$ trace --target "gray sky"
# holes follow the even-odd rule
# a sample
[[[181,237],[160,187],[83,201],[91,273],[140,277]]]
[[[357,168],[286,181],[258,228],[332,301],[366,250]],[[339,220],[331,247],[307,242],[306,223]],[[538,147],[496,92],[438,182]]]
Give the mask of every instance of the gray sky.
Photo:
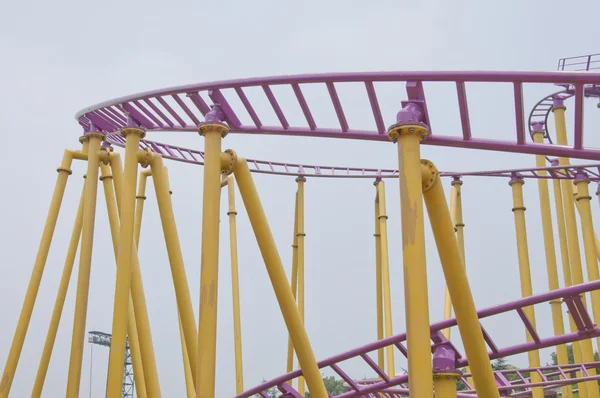
[[[0,169],[5,187],[0,197],[0,299],[4,313],[0,328],[0,364],[5,362],[35,256],[63,148],[79,148],[81,130],[72,115],[81,108],[109,98],[167,86],[224,79],[315,72],[419,70],[553,70],[559,57],[598,52],[596,25],[577,21],[574,16],[598,14],[599,5],[587,0],[575,6],[556,1],[502,2],[455,1],[403,2],[390,1],[220,2],[149,1],[119,2],[6,2],[0,9],[0,84],[0,123],[4,132],[4,149]],[[319,360],[376,339],[372,180],[309,180],[306,185],[306,327]],[[468,178],[463,187],[468,271],[478,309],[513,300],[520,296],[510,188],[505,179]],[[245,212],[238,197],[238,218],[245,384],[247,388],[284,372],[288,336]],[[145,207],[140,256],[163,396],[168,397],[185,396],[174,293],[155,200],[150,193]],[[282,161],[354,166],[397,167],[394,144],[283,137],[229,136],[223,142],[243,156]],[[84,164],[75,163],[12,393],[17,398],[30,394],[55,297],[81,187]],[[176,217],[194,306],[197,312],[199,283],[202,168],[169,162]],[[110,332],[115,269],[103,195],[99,189],[95,241],[87,329]],[[474,137],[514,138],[510,85],[468,85]],[[217,378],[217,397],[232,396],[234,391],[232,319],[227,222],[223,211],[220,261]],[[254,176],[281,255],[289,271],[295,184],[291,177]],[[433,160],[441,170],[473,170],[534,166],[534,157],[425,147],[421,156]],[[405,330],[398,182],[387,182],[394,332]],[[74,272],[44,392],[44,396],[63,396],[66,386],[76,278]],[[534,293],[548,290],[535,182],[524,185]],[[430,85],[425,88],[433,124],[439,133],[460,135],[455,96],[449,85]],[[426,223],[431,322],[442,319],[444,283],[432,236]],[[344,87],[341,92],[351,127],[373,123],[363,98]],[[484,321],[484,325],[500,345],[523,342],[526,331],[509,326],[515,318]],[[94,347],[91,396],[103,396],[109,349]],[[390,125],[405,93],[402,85],[378,90],[386,125]],[[203,148],[203,140],[195,134],[152,133],[149,138]],[[318,91],[307,94],[318,122],[335,126],[335,120],[318,105],[330,106]],[[90,395],[90,345],[86,343],[80,396]],[[528,109],[555,86],[526,87],[525,104]],[[549,307],[537,310],[539,329],[552,334]],[[599,122],[594,102],[587,101],[586,125],[588,132]],[[350,362],[346,368],[357,378],[373,375],[363,365]],[[600,147],[598,138],[588,133],[585,145]],[[264,103],[265,125],[275,117]],[[525,367],[526,356],[510,359]],[[549,361],[549,350],[542,351],[542,363]],[[397,370],[407,364],[397,356]],[[299,120],[303,117],[298,111],[288,119]]]

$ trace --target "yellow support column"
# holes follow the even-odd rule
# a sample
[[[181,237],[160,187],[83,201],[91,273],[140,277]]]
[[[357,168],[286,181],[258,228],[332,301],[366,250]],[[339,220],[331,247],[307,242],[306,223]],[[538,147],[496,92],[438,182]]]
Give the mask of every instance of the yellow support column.
[[[379,216],[379,198],[377,185],[379,181],[378,179],[374,184],[376,188],[375,207],[375,248],[376,282],[376,297],[377,319],[377,340],[382,340],[384,337],[383,300],[383,294],[382,290],[383,282],[383,276],[381,256],[381,238]],[[381,369],[385,369],[385,362],[384,349],[380,348],[378,351],[378,365]]]
[[[122,383],[122,369],[124,361],[127,330],[127,325],[134,243],[135,198],[138,169],[138,160],[137,153],[140,141],[144,136],[144,131],[136,127],[124,127],[120,133],[126,138],[125,163],[123,174],[123,183],[121,197],[119,242],[115,288],[113,314],[112,336],[109,361],[107,387],[107,398],[120,398]],[[150,374],[145,374],[146,378],[151,378]],[[146,393],[153,393],[148,389]]]
[[[581,215],[581,224],[588,277],[588,281],[595,281],[600,279],[600,274],[598,268],[598,262],[595,247],[595,235],[590,204],[591,198],[589,191],[589,185],[590,181],[585,172],[581,171],[577,173],[575,181],[578,193],[577,198],[578,205]],[[600,291],[595,290],[591,292],[591,296],[593,315],[593,319],[600,319]],[[597,343],[600,344],[600,338],[597,338]]]
[[[221,166],[220,159],[222,138],[227,134],[228,129],[225,125],[218,123],[208,123],[200,126],[198,130],[201,135],[205,137],[204,175],[203,190],[201,275],[200,282],[200,311],[197,348],[198,346],[196,388],[198,398],[214,398],[215,386],[216,348],[218,281],[219,223],[220,205],[220,184]]]
[[[72,173],[70,169],[73,157],[69,151],[65,151],[62,160],[61,164],[57,170],[58,175],[38,250],[22,308],[12,342],[11,346],[0,383],[0,398],[4,398],[8,397],[25,339],[48,255],[64,193],[68,177]]]
[[[134,234],[134,240],[137,248],[139,249],[139,243],[141,231],[142,218],[144,203],[146,199],[146,191],[147,179],[152,173],[148,170],[144,170],[139,173],[138,191],[136,195],[135,217]]]
[[[559,289],[559,282],[553,230],[552,223],[552,217],[550,207],[550,198],[548,182],[545,178],[537,178],[541,213],[545,255],[547,267],[549,290],[551,291]],[[560,300],[553,300],[551,303],[554,335],[559,336],[565,334],[563,315]],[[557,359],[558,365],[568,365],[567,349],[565,344],[556,347]],[[532,135],[534,143],[543,143],[544,137],[543,125],[536,124]],[[546,166],[546,160],[544,155],[536,155],[536,167],[541,168]],[[568,398],[572,398],[572,388],[569,386],[563,386],[562,391],[563,397]],[[547,175],[546,171],[542,170],[537,173],[542,177]]]
[[[84,206],[79,268],[74,317],[67,389],[66,398],[75,398],[79,396],[81,369],[82,364],[89,291],[93,242],[99,168],[99,151],[104,135],[94,131],[85,134],[83,139],[88,141],[88,154],[87,177],[85,185]]]
[[[561,190],[564,207],[564,212],[569,256],[570,260],[572,281],[574,285],[584,283],[583,272],[579,247],[579,241],[574,206],[573,191],[572,181],[564,179],[561,182]],[[553,110],[555,120],[557,145],[567,145],[567,140],[565,114],[566,107],[563,105],[562,100],[555,99]],[[574,348],[575,360],[579,356],[581,361],[586,362],[594,362],[594,354],[591,340],[587,339],[580,342],[581,352],[580,356]],[[596,398],[600,397],[597,385],[594,381],[579,384],[580,394],[580,398]],[[559,165],[569,166],[569,162],[567,158],[559,157]],[[595,369],[589,369],[590,375],[595,375]],[[583,303],[587,308],[585,296],[581,298]]]
[[[450,196],[450,213],[453,223],[455,232],[457,232],[456,224],[457,202],[458,191],[457,187],[453,183]],[[444,305],[444,310],[443,319],[446,320],[451,318],[452,314],[452,305],[448,289],[446,286]],[[450,339],[451,333],[451,329],[447,328],[442,331],[444,335],[447,339]]]
[[[138,253],[138,244],[139,234],[134,239],[131,268],[130,297],[135,313],[135,326],[139,333],[139,337],[142,361],[144,369],[145,384],[148,396],[155,397],[160,395],[160,386],[156,363],[145,296]],[[123,170],[119,155],[114,155],[109,158],[112,169],[115,192],[117,200],[117,207],[120,203],[119,199],[122,195],[123,181]],[[134,229],[141,227],[141,208],[140,210],[139,219],[135,221],[136,225],[139,221],[140,225],[134,227]],[[145,177],[150,174],[145,171],[139,174]],[[118,207],[119,213],[122,207]]]
[[[136,324],[136,318],[132,300],[130,298],[128,306],[127,331],[130,345],[133,368],[137,393],[139,397],[146,397],[147,393],[145,376],[143,366],[139,337]],[[113,246],[115,261],[117,261],[118,255],[119,233],[119,219],[113,183],[113,178],[109,166],[105,164],[100,164],[101,174],[100,180],[103,184],[108,217]]]
[[[197,335],[196,324],[183,259],[171,199],[167,173],[160,155],[151,154],[149,161],[151,167],[156,197],[162,225],[172,275],[178,310],[183,328],[185,340],[185,345],[187,349],[192,376],[195,384],[196,376]]]
[[[228,209],[230,244],[231,270],[232,286],[233,315],[234,331],[235,374],[236,376],[236,394],[241,394],[243,391],[243,371],[242,348],[241,319],[239,287],[238,259],[237,240],[236,217],[237,213],[235,205],[235,183],[233,177],[229,176],[227,181],[228,199]]]
[[[305,314],[305,299],[304,301],[305,291],[304,287],[305,283],[304,262],[305,253],[304,248],[305,229],[304,228],[304,184],[306,180],[304,177],[298,177],[296,180],[298,186],[297,191],[297,256],[297,280],[298,284],[297,301],[298,309],[303,324],[304,326]],[[303,398],[305,394],[305,382],[304,377],[300,376],[298,379],[298,391]]]
[[[512,210],[514,215],[518,255],[522,297],[528,297],[533,295],[532,288],[531,273],[529,259],[525,217],[525,210],[522,187],[524,183],[523,179],[515,175],[509,182],[512,188],[513,206]],[[540,367],[539,351],[528,351],[529,366],[533,368]],[[524,308],[525,315],[532,324],[534,329],[536,328],[536,320],[533,306]],[[536,387],[532,389],[533,394],[533,398],[544,398],[544,393],[543,388]],[[534,384],[542,381],[538,373],[532,373],[531,380]],[[527,330],[526,337],[527,342],[532,342],[533,338]]]
[[[405,125],[399,124],[391,127],[388,131],[388,135],[391,140],[398,143],[398,148],[402,234],[406,326],[408,358],[409,386],[410,396],[422,398],[433,398],[432,379],[432,365],[430,337],[428,297],[423,208],[420,163],[420,141],[428,137],[428,129],[421,125]]]
[[[239,158],[235,170],[235,175],[242,198],[262,255],[289,334],[291,338],[312,398],[327,398],[328,395],[305,329],[293,295],[287,280],[284,268],[280,257],[266,217],[248,167],[246,160]]]
[[[383,181],[379,181],[377,185],[379,209],[378,216],[380,239],[380,254],[382,275],[383,300],[385,325],[385,338],[393,336],[392,325],[391,291],[390,286],[389,263],[388,249],[387,226],[386,202],[385,197],[385,186]],[[388,376],[395,377],[394,346],[390,345],[386,348],[387,370]]]
[[[73,268],[81,234],[83,215],[84,194],[85,186],[81,196],[69,245],[65,262],[51,319],[35,381],[31,396],[36,398],[41,396],[42,391],[54,345],[64,305],[64,303]]]
[[[298,210],[298,203],[297,192],[295,196],[294,217],[293,244],[292,245],[292,259],[291,282],[291,286],[292,292],[295,302],[297,298],[297,284],[298,274],[297,259],[298,261],[297,250],[298,247],[297,242],[297,234],[298,228],[297,224]],[[293,369],[294,355],[294,349],[292,343],[291,338],[288,334],[288,346],[287,357],[286,372],[290,373]]]
[[[422,168],[423,194],[446,282],[451,298],[459,330],[467,357],[469,361],[475,388],[479,397],[499,398],[499,394],[489,359],[486,346],[473,299],[466,272],[459,249],[443,189],[437,170],[431,162],[423,159]]]
[[[183,326],[181,321],[181,317],[178,315],[180,335],[183,362],[184,366],[184,371],[186,388],[186,392],[187,398],[195,398],[195,387],[191,369],[189,359],[188,351],[186,346]]]

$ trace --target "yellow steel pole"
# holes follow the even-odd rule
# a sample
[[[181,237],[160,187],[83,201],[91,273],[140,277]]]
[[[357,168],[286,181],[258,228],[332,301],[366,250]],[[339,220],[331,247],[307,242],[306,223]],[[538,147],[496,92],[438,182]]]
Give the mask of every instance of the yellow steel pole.
[[[184,365],[184,371],[186,387],[186,392],[187,398],[195,398],[195,387],[191,369],[190,364],[188,352],[185,341],[184,331],[180,316],[178,315],[179,327],[182,352],[183,361]]]
[[[557,216],[557,223],[559,238],[559,244],[561,255],[561,261],[565,286],[566,287],[572,286],[572,282],[571,271],[565,222],[564,208],[561,189],[561,181],[558,179],[553,179],[553,186],[555,201],[555,205]],[[580,342],[578,341],[572,343],[573,349],[573,354],[575,363],[582,363],[582,355]],[[587,397],[587,388],[584,382],[578,385],[580,397],[582,398]],[[572,317],[568,316],[569,324],[571,332],[577,332],[577,329]],[[552,159],[552,166],[558,166],[558,160],[556,159]]]
[[[589,282],[600,279],[600,274],[598,268],[598,262],[594,245],[595,235],[590,204],[591,198],[589,191],[589,186],[590,180],[584,172],[579,172],[576,177],[575,182],[578,194],[577,199],[579,210],[581,214],[581,224],[588,277]],[[594,319],[600,319],[600,291],[595,290],[591,292],[592,307]],[[597,338],[597,343],[600,344],[600,338]]]
[[[297,254],[298,250],[297,251],[298,246],[297,241],[298,241],[297,234],[298,228],[297,224],[298,210],[298,196],[296,191],[295,199],[294,214],[294,229],[293,233],[292,256],[291,286],[292,292],[295,302],[297,298],[297,290],[298,268],[298,264],[297,262],[298,258]],[[287,363],[286,371],[289,373],[293,370],[294,354],[294,349],[292,343],[291,338],[288,333],[288,340]]]
[[[215,390],[215,375],[216,357],[218,278],[219,226],[220,202],[220,184],[221,166],[220,159],[222,138],[229,132],[225,125],[208,123],[200,126],[198,132],[205,137],[204,175],[203,188],[203,193],[201,263],[199,324],[198,329],[196,391],[199,398],[213,398]]]
[[[594,234],[594,247],[598,262],[599,260],[600,262],[600,240],[596,234],[595,232]],[[578,194],[577,190],[576,183],[574,183],[573,192],[573,194],[575,202],[575,206],[581,218],[581,212],[579,207],[579,203],[577,200]]]
[[[422,174],[423,188],[423,195],[447,285],[451,298],[459,330],[470,366],[475,387],[478,396],[489,398],[499,398],[499,394],[489,359],[486,344],[484,340],[467,276],[455,235],[443,188],[436,168],[431,162],[423,160]]]
[[[195,319],[181,249],[169,189],[169,185],[166,171],[162,159],[159,155],[152,155],[150,161],[156,197],[165,239],[173,281],[174,288],[177,302],[177,306],[183,327],[185,339],[185,343],[188,353],[192,376],[196,381],[196,374],[197,336]]]
[[[65,151],[62,160],[61,164],[57,170],[58,175],[38,250],[22,308],[14,335],[13,339],[0,383],[0,397],[4,398],[8,397],[23,346],[35,302],[44,270],[66,186],[68,176],[72,173],[70,169],[72,161],[72,156],[69,151]]]
[[[428,135],[428,131],[425,127],[418,125],[396,125],[389,128],[388,135],[392,141],[397,141],[398,148],[402,234],[405,302],[406,309],[405,313],[407,333],[407,348],[410,353],[408,357],[409,387],[410,395],[415,397],[433,398],[432,379],[432,363],[430,341],[428,295],[425,250],[424,223],[420,165],[420,141]]]
[[[233,315],[234,327],[234,346],[235,358],[236,380],[236,393],[240,395],[243,391],[243,371],[242,348],[241,319],[239,287],[238,259],[237,240],[236,217],[237,213],[235,205],[235,183],[233,177],[229,175],[227,184],[228,194],[228,210],[229,224],[230,246],[231,267],[232,287]]]
[[[550,208],[548,180],[542,178],[538,178],[538,187],[541,213],[545,255],[547,267],[549,290],[551,291],[559,289],[559,282],[553,230],[552,223],[552,217]],[[553,300],[551,303],[553,326],[555,336],[559,336],[565,334],[563,315],[560,300]],[[566,345],[563,344],[556,347],[557,359],[559,365],[568,365],[568,358]],[[542,126],[536,125],[532,135],[534,143],[543,143],[544,134]],[[546,160],[544,155],[536,155],[536,167],[541,168],[546,166]],[[570,386],[563,386],[562,391],[563,397],[572,398],[572,390]],[[537,173],[541,176],[547,175],[546,170],[542,170]]]
[[[384,338],[383,300],[383,294],[382,290],[383,282],[383,276],[381,256],[381,238],[379,216],[379,198],[377,186],[378,182],[377,180],[374,184],[376,188],[375,207],[375,248],[376,282],[376,297],[377,319],[377,339],[380,340]],[[378,364],[381,369],[385,369],[385,360],[384,349],[380,348],[378,351]]]
[[[304,225],[304,184],[306,180],[304,177],[298,177],[296,180],[298,186],[297,191],[297,207],[298,211],[297,216],[297,257],[297,271],[298,275],[297,280],[298,284],[297,301],[298,309],[303,325],[305,318],[305,283],[304,260],[305,256],[304,245],[305,232]],[[300,376],[298,378],[298,391],[303,398],[305,394],[305,382],[304,377]]]
[[[453,184],[452,186],[450,198],[450,213],[453,223],[455,227],[455,232],[457,232],[456,223],[457,203],[458,189],[459,187]],[[444,320],[450,319],[452,315],[452,305],[449,293],[447,286],[445,291],[444,310]],[[444,336],[448,339],[450,339],[452,329],[448,328],[443,330]]]
[[[583,273],[579,248],[579,240],[575,215],[572,184],[569,180],[563,179],[561,182],[561,187],[566,225],[567,240],[571,269],[572,282],[576,285],[584,282]],[[555,121],[557,145],[567,145],[566,125],[565,116],[565,108],[561,100],[555,100],[553,110]],[[585,398],[585,393],[590,398],[596,398],[600,397],[597,385],[594,381],[585,382],[585,388],[583,383],[579,383],[580,395],[581,398]],[[591,340],[587,339],[580,342],[581,352],[580,359],[584,362],[594,362],[594,354]],[[559,157],[559,164],[567,166],[569,162],[567,158]],[[595,375],[595,369],[590,369],[590,374]],[[586,307],[586,300],[584,295],[582,301]],[[574,348],[574,355],[577,353]]]
[[[147,177],[152,174],[147,171],[149,170],[145,170],[140,172],[139,176],[138,191],[136,197],[135,215],[134,238],[135,243],[139,250],[139,243],[141,231],[142,218],[144,203],[146,199],[146,194],[145,196],[147,181]]]
[[[146,397],[147,393],[145,375],[143,367],[142,357],[138,332],[136,325],[136,317],[132,301],[130,298],[128,306],[128,310],[127,329],[131,351],[132,360],[138,397]],[[101,174],[100,180],[103,184],[110,228],[115,258],[116,261],[118,257],[119,231],[119,218],[113,183],[113,178],[109,166],[105,164],[100,164]]]
[[[434,382],[435,398],[457,398],[457,387],[456,383],[460,376],[456,373],[448,372],[442,372],[440,373],[434,373],[433,378]]]
[[[86,133],[84,139],[88,141],[88,154],[87,177],[85,185],[83,219],[79,267],[71,347],[66,397],[71,398],[78,397],[79,392],[85,333],[89,291],[96,207],[99,167],[99,155],[100,145],[105,135],[94,131]]]
[[[389,269],[388,243],[387,232],[387,219],[385,193],[385,186],[383,181],[379,181],[377,184],[379,211],[378,217],[380,236],[380,245],[381,253],[380,253],[382,273],[383,303],[385,313],[384,317],[385,321],[385,338],[393,336],[392,323],[391,293]],[[386,348],[387,370],[388,377],[395,377],[394,346],[389,344]]]
[[[134,239],[131,267],[130,298],[135,314],[135,326],[139,334],[140,347],[142,355],[141,355],[144,371],[146,388],[149,396],[153,397],[160,394],[160,387],[152,338],[142,278],[138,252],[138,235]],[[122,177],[117,178],[117,175],[123,176],[123,172],[119,157],[116,162],[111,156],[111,164],[116,198],[122,197]],[[141,223],[142,209],[140,208],[139,215],[140,219],[135,221]],[[145,171],[139,174],[147,177],[149,173]],[[136,208],[136,217],[139,212]],[[119,215],[122,209],[119,207]],[[118,199],[116,204],[119,205]]]
[[[530,268],[526,227],[525,214],[525,210],[522,187],[523,189],[524,180],[520,177],[514,176],[509,183],[512,187],[513,207],[512,211],[514,215],[517,246],[522,296],[527,298],[533,294],[532,289],[531,272]],[[529,367],[540,367],[539,351],[528,351]],[[535,330],[536,324],[535,312],[533,306],[523,308],[525,313]],[[539,387],[532,388],[533,398],[544,398],[544,393],[543,388]],[[534,384],[542,381],[540,375],[535,372],[531,374],[531,380]],[[526,337],[527,342],[532,342],[533,338],[527,330]]]
[[[241,195],[253,229],[282,313],[309,390],[312,398],[327,398],[328,394],[325,388],[320,372],[298,309],[286,277],[285,271],[258,195],[247,164],[246,160],[239,158],[235,170],[235,175]]]
[[[49,327],[35,381],[31,396],[34,397],[40,397],[41,395],[54,345],[68,287],[70,280],[80,238],[82,226],[84,197],[84,190],[82,190],[81,198],[78,208],[65,262]]]
[[[145,134],[142,129],[135,127],[126,127],[120,132],[126,138],[125,159],[125,165],[123,173],[123,182],[121,195],[120,222],[119,240],[113,314],[112,337],[110,351],[107,387],[107,398],[116,398],[121,395],[122,379],[122,369],[125,357],[125,350],[127,331],[127,324],[131,279],[131,273],[134,251],[135,193],[137,180],[138,160],[137,153],[140,141]],[[145,373],[151,369],[144,369],[146,378],[151,380],[151,375]],[[147,394],[152,394],[151,389],[147,389]]]

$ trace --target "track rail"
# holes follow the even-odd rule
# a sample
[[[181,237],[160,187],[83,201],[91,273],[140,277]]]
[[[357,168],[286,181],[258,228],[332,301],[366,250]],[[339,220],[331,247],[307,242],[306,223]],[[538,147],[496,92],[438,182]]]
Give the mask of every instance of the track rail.
[[[107,133],[117,132],[126,125],[128,115],[140,126],[148,130],[173,131],[195,131],[211,107],[218,106],[223,112],[232,133],[283,135],[387,141],[386,128],[395,122],[393,115],[384,115],[382,109],[400,109],[403,104],[415,103],[423,110],[424,122],[429,126],[431,135],[423,144],[453,147],[600,160],[600,148],[584,147],[583,124],[583,107],[584,87],[596,84],[600,79],[600,73],[554,72],[383,72],[379,73],[352,73],[286,76],[227,81],[183,86],[148,92],[107,101],[82,110],[75,117],[86,130],[93,126]],[[523,84],[548,83],[574,87],[575,106],[574,115],[576,122],[572,147],[530,143],[526,139],[526,133],[523,97]],[[515,111],[514,130],[501,139],[478,138],[470,120],[466,85],[473,82],[504,83],[512,84],[513,92],[512,106]],[[448,98],[450,104],[457,98],[462,131],[460,136],[446,135],[429,121],[424,85],[433,82],[454,82],[455,98]],[[352,101],[357,94],[368,96],[371,124],[366,128],[357,128],[350,123],[343,104]],[[328,97],[321,100],[329,102],[329,120],[337,120],[337,125],[321,125],[315,120],[316,106],[311,107],[305,93],[311,87],[328,92]],[[278,125],[268,126],[263,123],[264,115],[257,99],[248,93],[257,89],[277,117]],[[277,101],[278,90],[289,90],[297,100],[295,104]],[[397,97],[386,95],[384,104],[376,92],[383,89],[397,93]],[[354,91],[349,99],[338,89],[351,83]],[[292,106],[301,108],[303,119],[291,118]],[[405,82],[405,92],[389,84]],[[328,107],[319,103],[319,111],[323,111]],[[251,124],[244,124],[241,120],[251,120]]]
[[[278,175],[300,176],[318,178],[370,178],[377,179],[398,177],[398,169],[390,169],[364,168],[301,164],[252,159],[247,159],[251,171],[255,173]],[[525,178],[560,179],[574,179],[577,171],[584,171],[591,181],[600,182],[600,162],[571,166],[550,166],[543,168],[528,168],[482,171],[448,172],[440,172],[440,177],[457,177],[474,176],[505,177],[510,178],[516,175]],[[198,150],[160,143],[148,140],[142,140],[139,148],[149,150],[160,155],[164,158],[180,162],[198,165],[204,165],[204,152]],[[106,139],[109,143],[123,148],[126,141],[118,134],[109,134]]]
[[[478,311],[479,320],[506,313],[516,312],[524,327],[529,331],[533,341],[519,344],[514,346],[500,347],[481,325],[483,335],[489,350],[488,354],[491,360],[530,351],[600,336],[600,328],[597,328],[582,302],[581,297],[585,293],[600,289],[600,280],[566,288],[539,295],[525,298],[506,304]],[[400,334],[358,348],[322,361],[318,364],[320,369],[329,368],[345,381],[350,387],[349,391],[336,397],[341,398],[360,397],[397,387],[404,389],[408,379],[408,375],[389,377],[369,355],[384,347],[393,346],[406,357],[408,353],[404,344],[407,334]],[[576,326],[577,331],[557,336],[542,337],[535,328],[524,313],[524,308],[558,299],[562,300],[569,310],[569,314]],[[293,397],[298,393],[291,386],[291,381],[302,375],[302,370],[295,370],[237,395],[236,398],[248,398],[255,394],[265,397],[268,389],[275,387]],[[455,352],[456,368],[467,366],[469,361],[442,335],[442,330],[458,325],[455,318],[434,324],[430,327],[432,350],[440,346],[451,349]],[[348,375],[342,368],[341,363],[352,358],[360,359],[378,375],[379,379],[361,381]],[[509,389],[519,388],[512,385]]]

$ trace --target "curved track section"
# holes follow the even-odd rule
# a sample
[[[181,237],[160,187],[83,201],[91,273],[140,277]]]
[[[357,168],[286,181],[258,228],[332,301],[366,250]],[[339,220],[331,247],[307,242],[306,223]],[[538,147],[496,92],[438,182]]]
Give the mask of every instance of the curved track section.
[[[482,319],[508,313],[515,312],[532,337],[533,342],[525,342],[518,345],[502,347],[497,344],[481,325],[485,341],[488,346],[490,359],[494,359],[600,336],[600,330],[586,309],[581,299],[583,294],[600,289],[600,280],[521,299],[507,304],[478,311],[478,318]],[[329,368],[345,381],[350,389],[336,398],[365,397],[373,393],[399,388],[395,393],[400,394],[407,388],[408,375],[389,377],[377,364],[370,354],[376,354],[376,350],[393,345],[402,355],[407,356],[407,351],[404,345],[406,334],[401,334],[378,341],[319,362],[319,369]],[[544,337],[539,334],[525,314],[524,307],[547,303],[553,300],[562,300],[569,310],[569,314],[577,328],[576,332],[555,336]],[[291,382],[302,374],[301,370],[296,370],[255,387],[235,397],[238,398],[248,398],[256,394],[267,398],[266,391],[275,386],[286,396],[295,397],[300,395],[291,386]],[[430,326],[432,351],[441,346],[455,351],[456,368],[467,366],[469,362],[442,333],[442,330],[458,325],[455,318],[434,324]],[[379,376],[379,380],[361,382],[344,371],[340,364],[350,359],[360,359]],[[517,387],[504,385],[501,380],[498,385],[506,391]],[[575,381],[563,381],[563,384],[569,384]],[[558,381],[549,385],[554,385],[562,383]],[[527,383],[522,383],[520,387],[527,386]]]
[[[398,169],[385,169],[346,167],[275,162],[265,160],[247,159],[251,172],[266,174],[310,177],[317,178],[372,178],[376,179],[389,178],[398,178]],[[525,178],[564,179],[574,179],[577,172],[581,171],[585,172],[591,181],[600,182],[600,163],[592,163],[574,166],[551,166],[543,168],[512,169],[500,170],[454,172],[439,172],[440,177],[458,177],[473,176],[504,177],[511,178],[515,175]],[[198,150],[160,143],[148,140],[142,140],[139,147],[144,150],[149,150],[160,155],[164,158],[180,162],[198,165],[204,165],[204,152]],[[111,134],[106,137],[108,143],[121,147],[125,147],[125,140],[118,134]],[[539,173],[543,170],[547,173]]]
[[[217,106],[222,110],[232,133],[285,135],[387,141],[386,129],[396,121],[382,113],[382,109],[398,109],[409,103],[416,104],[423,111],[425,123],[429,126],[431,135],[423,144],[431,145],[557,156],[595,160],[600,160],[600,149],[583,146],[583,107],[584,87],[600,82],[600,73],[546,72],[384,72],[380,73],[352,73],[288,76],[226,81],[168,88],[115,99],[82,110],[76,116],[79,123],[87,130],[93,126],[107,133],[117,132],[126,125],[128,115],[140,126],[148,130],[173,131],[195,131],[211,108]],[[523,84],[547,83],[574,87],[575,107],[574,147],[561,147],[545,144],[527,143],[523,97]],[[466,84],[471,82],[510,83],[513,87],[512,106],[515,110],[514,131],[504,139],[477,138],[469,116]],[[423,85],[432,82],[445,82],[454,83],[462,132],[461,136],[446,135],[431,125]],[[356,129],[349,122],[343,106],[344,100],[337,88],[347,83],[357,85],[368,98],[372,120],[369,128]],[[322,126],[317,123],[305,94],[309,86],[327,92],[331,111],[329,119],[338,121],[337,126]],[[264,125],[255,99],[247,92],[259,90],[274,112],[279,124],[272,126]],[[397,82],[405,83],[405,93],[398,92],[397,98],[390,97],[391,104],[381,104],[376,89],[397,92]],[[291,90],[298,103],[278,102],[275,93],[279,90]],[[303,124],[290,119],[292,105],[301,109],[304,119]],[[244,119],[251,120],[251,124],[241,123]],[[319,110],[328,108],[320,105]]]

